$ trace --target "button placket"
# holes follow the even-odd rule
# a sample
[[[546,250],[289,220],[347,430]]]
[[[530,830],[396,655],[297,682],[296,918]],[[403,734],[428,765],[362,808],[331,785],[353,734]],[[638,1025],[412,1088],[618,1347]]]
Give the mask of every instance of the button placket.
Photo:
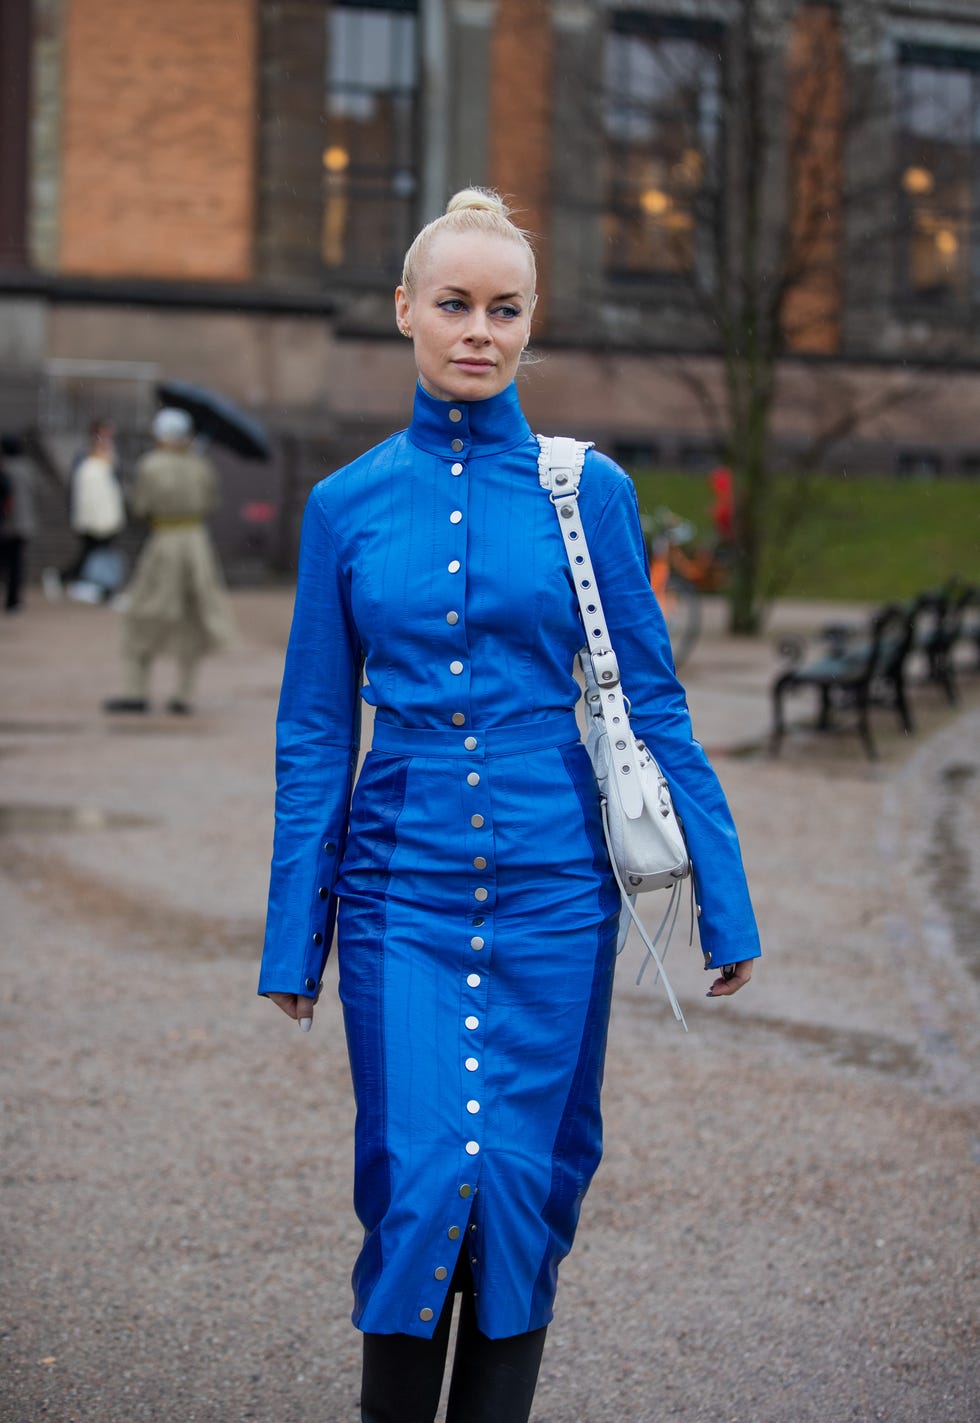
[[[461,837],[469,868],[467,900],[470,911],[470,933],[465,954],[461,995],[464,1006],[464,1025],[461,1059],[463,1069],[460,1086],[460,1126],[465,1154],[474,1163],[479,1160],[482,1147],[483,1094],[483,1039],[491,971],[489,922],[495,896],[489,792],[488,761],[480,733],[474,732],[463,738],[464,749],[477,760],[466,772],[463,802],[464,821]]]
[[[453,693],[455,705],[450,718],[453,727],[464,727],[469,719],[469,659],[464,614],[466,593],[465,582],[461,591],[451,590],[442,615],[449,635],[448,646],[451,651],[447,664],[450,676],[460,679]],[[447,509],[446,517],[453,530],[449,547],[454,556],[447,565],[451,574],[465,573],[466,543],[465,523],[466,485],[455,483],[447,492],[451,502]],[[450,472],[456,479],[464,473],[464,462],[454,459],[450,466]],[[449,419],[458,425],[464,420],[463,412],[454,407],[449,413]],[[462,537],[457,540],[456,529]]]

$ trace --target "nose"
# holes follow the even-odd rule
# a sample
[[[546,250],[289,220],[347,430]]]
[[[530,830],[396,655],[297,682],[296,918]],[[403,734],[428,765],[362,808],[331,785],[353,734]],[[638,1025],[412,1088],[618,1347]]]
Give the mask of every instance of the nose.
[[[481,308],[475,307],[470,311],[464,339],[475,344],[486,344],[490,339],[490,330],[487,312]]]

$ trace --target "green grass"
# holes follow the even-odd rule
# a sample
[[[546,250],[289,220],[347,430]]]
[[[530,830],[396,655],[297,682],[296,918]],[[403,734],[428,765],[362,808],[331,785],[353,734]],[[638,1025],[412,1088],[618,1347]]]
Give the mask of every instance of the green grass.
[[[810,510],[793,543],[793,573],[782,593],[794,597],[883,601],[914,596],[918,591],[939,586],[954,574],[980,582],[980,480],[904,480],[821,476],[814,481]],[[709,539],[711,495],[704,475],[652,470],[634,475],[642,511],[651,512],[660,504],[693,521],[704,538]]]

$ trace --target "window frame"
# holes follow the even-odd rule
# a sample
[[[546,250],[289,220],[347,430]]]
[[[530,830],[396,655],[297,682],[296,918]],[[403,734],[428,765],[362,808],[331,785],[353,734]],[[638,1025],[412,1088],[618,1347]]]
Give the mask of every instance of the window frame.
[[[321,176],[319,266],[326,284],[386,285],[400,274],[402,258],[417,228],[421,198],[423,161],[421,61],[422,27],[419,0],[333,0],[324,12],[326,63],[323,79],[323,143],[324,167]],[[410,16],[414,21],[414,68],[410,86],[396,83],[376,88],[356,80],[334,81],[332,70],[334,16],[342,11]],[[383,95],[385,102],[407,101],[411,109],[410,161],[411,191],[399,196],[393,189],[400,167],[397,152],[391,147],[378,163],[358,163],[353,148],[349,165],[331,175],[325,160],[334,142],[332,135],[336,115],[331,113],[331,98],[342,95],[354,100],[358,94]],[[331,181],[348,185],[344,195],[353,210],[359,204],[362,212],[371,208],[383,214],[386,206],[398,200],[399,213],[390,217],[390,250],[383,253],[374,248],[364,259],[358,259],[363,247],[357,240],[357,229],[349,218],[339,240],[345,245],[340,261],[328,262],[327,253]]]
[[[894,200],[897,223],[895,251],[895,290],[897,307],[951,323],[971,321],[980,305],[980,48],[957,47],[904,40],[897,46],[895,82],[895,128]],[[903,180],[909,168],[916,165],[913,150],[917,136],[906,126],[908,77],[913,69],[962,72],[971,76],[968,202],[961,219],[958,213],[949,214],[953,222],[965,221],[966,273],[966,296],[958,296],[953,286],[934,292],[915,287],[912,277],[915,208],[915,197],[907,192]]]
[[[600,203],[600,219],[603,279],[611,291],[635,293],[647,289],[655,292],[688,290],[699,282],[709,286],[715,279],[715,258],[706,259],[704,242],[717,230],[724,242],[726,165],[726,130],[724,104],[726,28],[722,21],[656,13],[622,7],[608,12],[604,43],[614,34],[661,40],[682,39],[717,52],[716,74],[718,101],[713,137],[714,153],[707,181],[699,188],[688,209],[693,216],[691,266],[676,270],[653,266],[643,269],[616,264],[606,230],[609,220],[628,221],[628,210],[614,202],[615,184],[606,175]],[[627,145],[616,146],[607,130],[610,92],[604,49],[599,120],[602,131],[603,162],[612,176],[619,165],[617,156],[629,151]],[[659,118],[660,114],[652,103],[648,109]]]

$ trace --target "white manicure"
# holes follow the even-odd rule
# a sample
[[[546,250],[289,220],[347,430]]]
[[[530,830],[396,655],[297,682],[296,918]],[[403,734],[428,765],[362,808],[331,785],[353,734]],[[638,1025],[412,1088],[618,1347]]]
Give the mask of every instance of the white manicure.
[[[308,1017],[305,1017],[298,1020],[300,1029],[305,1032],[309,1032],[312,1027],[312,1018]]]

